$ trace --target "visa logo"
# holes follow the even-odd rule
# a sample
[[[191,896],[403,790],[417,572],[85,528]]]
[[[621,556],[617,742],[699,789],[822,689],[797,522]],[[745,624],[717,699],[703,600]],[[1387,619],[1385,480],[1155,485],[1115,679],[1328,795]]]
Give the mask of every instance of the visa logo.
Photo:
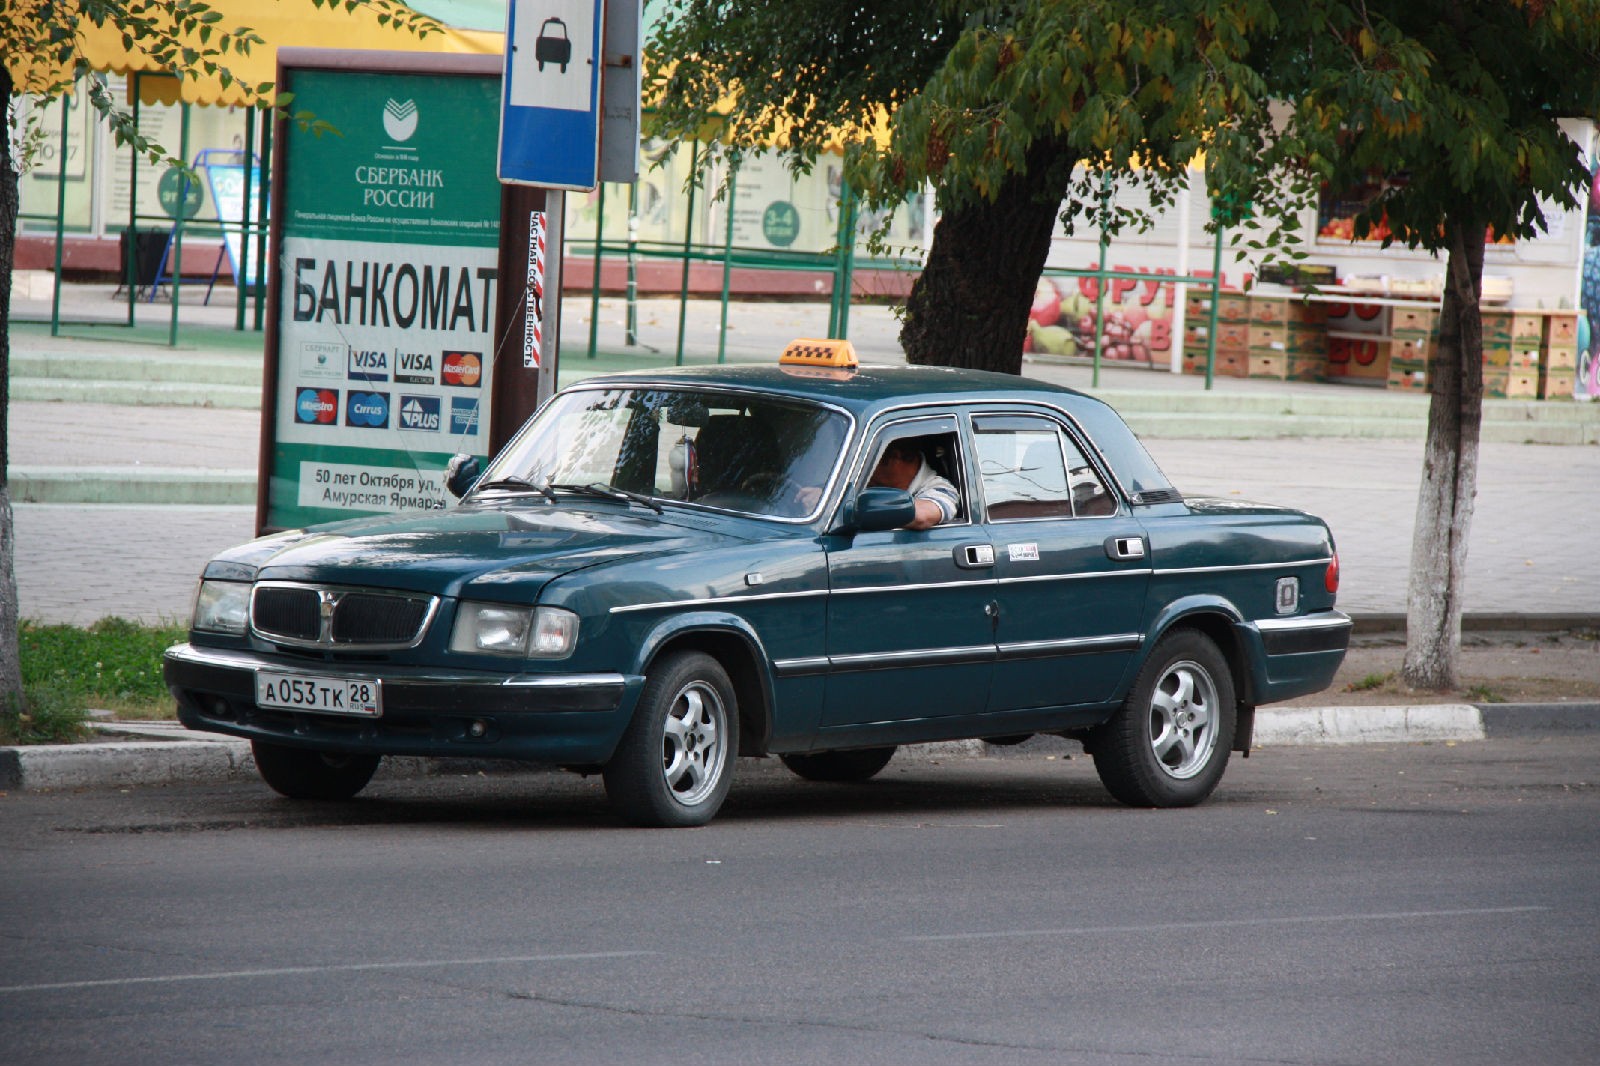
[[[398,352],[395,378],[397,382],[417,384],[435,384],[435,363],[433,354],[428,352]]]
[[[350,348],[348,356],[348,377],[353,380],[382,381],[388,380],[388,352],[381,350],[365,350]]]

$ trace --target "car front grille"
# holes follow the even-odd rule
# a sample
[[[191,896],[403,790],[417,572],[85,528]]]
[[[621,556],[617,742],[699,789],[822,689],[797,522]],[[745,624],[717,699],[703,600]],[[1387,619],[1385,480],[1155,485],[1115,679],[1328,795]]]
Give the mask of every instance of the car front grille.
[[[261,583],[254,590],[251,608],[251,624],[256,633],[270,640],[300,646],[355,649],[408,648],[420,642],[437,608],[437,598],[412,594],[283,583]]]

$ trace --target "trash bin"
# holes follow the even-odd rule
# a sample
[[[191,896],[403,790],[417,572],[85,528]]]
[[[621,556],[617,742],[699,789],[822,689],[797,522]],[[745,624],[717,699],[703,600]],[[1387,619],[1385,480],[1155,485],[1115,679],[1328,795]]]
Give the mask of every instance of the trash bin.
[[[162,261],[170,235],[167,230],[134,230],[135,264],[135,283],[137,288],[145,288],[155,284],[158,280]],[[119,277],[126,283],[130,231],[124,229],[119,240]]]

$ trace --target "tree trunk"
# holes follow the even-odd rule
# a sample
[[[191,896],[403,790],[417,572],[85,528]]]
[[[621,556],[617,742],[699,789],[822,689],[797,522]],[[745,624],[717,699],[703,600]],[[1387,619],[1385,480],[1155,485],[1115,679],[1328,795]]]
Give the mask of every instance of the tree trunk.
[[[1030,303],[1048,253],[1055,224],[1075,160],[1056,141],[1037,141],[1028,155],[1026,171],[1008,177],[993,202],[983,201],[945,212],[937,223],[925,267],[909,293],[900,339],[910,363],[922,365],[951,366],[1020,374]]]
[[[1413,688],[1438,690],[1456,688],[1460,640],[1461,595],[1465,574],[1469,529],[1474,505],[1483,395],[1483,336],[1480,309],[1485,230],[1483,224],[1459,223],[1450,226],[1448,259],[1438,345],[1432,379],[1426,447],[1415,520],[1408,594],[1407,648],[1402,669],[1403,681]]]
[[[19,177],[12,163],[10,111],[13,100],[13,82],[4,64],[0,64],[0,714],[21,706],[22,691],[18,639],[19,604],[13,566],[14,530],[8,483],[9,334],[9,310],[19,207]]]

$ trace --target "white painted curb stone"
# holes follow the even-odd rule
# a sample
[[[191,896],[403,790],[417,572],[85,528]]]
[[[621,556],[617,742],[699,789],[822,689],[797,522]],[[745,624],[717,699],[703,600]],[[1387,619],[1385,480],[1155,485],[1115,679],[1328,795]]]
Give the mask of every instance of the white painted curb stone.
[[[1408,706],[1266,708],[1257,711],[1253,741],[1254,746],[1325,744],[1403,743],[1484,740],[1486,736],[1480,710],[1470,705],[1439,704]]]

